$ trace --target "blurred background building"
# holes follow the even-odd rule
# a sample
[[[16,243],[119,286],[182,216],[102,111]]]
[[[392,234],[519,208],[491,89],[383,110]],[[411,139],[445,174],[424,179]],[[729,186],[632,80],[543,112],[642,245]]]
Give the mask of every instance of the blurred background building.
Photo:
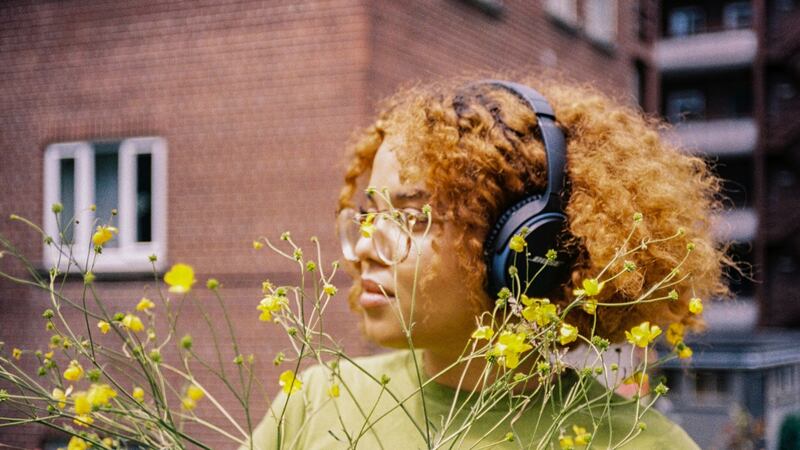
[[[800,294],[795,281],[800,263],[798,188],[800,172],[800,96],[800,12],[796,0],[704,1],[610,0],[444,0],[397,2],[335,0],[284,2],[82,2],[6,1],[0,5],[0,181],[0,218],[16,212],[54,230],[48,206],[58,200],[82,222],[66,239],[85,243],[94,219],[105,221],[116,207],[121,232],[96,268],[99,290],[110,309],[125,311],[153,289],[147,255],[157,253],[160,274],[174,262],[192,263],[201,282],[210,277],[220,279],[229,311],[240,328],[242,353],[254,353],[263,380],[278,379],[271,358],[286,345],[276,330],[256,320],[261,281],[292,282],[292,266],[250,247],[255,236],[275,237],[287,229],[301,242],[318,235],[328,260],[339,257],[332,226],[335,203],[344,168],[343,148],[352,130],[367,124],[378,100],[404,82],[468,73],[540,66],[556,68],[676,124],[668,138],[709,159],[726,181],[731,210],[718,220],[719,238],[735,241],[730,254],[753,273],[731,273],[735,300],[709,305],[706,315],[713,333],[698,338],[692,367],[666,368],[674,394],[661,406],[705,448],[735,448],[740,437],[776,449],[779,426],[786,414],[800,410],[799,339],[787,331],[800,326]],[[45,348],[49,337],[40,316],[49,303],[42,293],[1,280],[0,285],[0,339],[7,347]],[[361,338],[342,297],[328,317],[348,352],[357,355],[377,351]],[[63,439],[47,428],[0,429],[0,444],[29,448],[55,448]],[[36,235],[20,224],[0,219],[0,234],[8,236],[43,269],[53,261]],[[182,326],[200,342],[211,335],[197,312],[189,312]],[[216,314],[212,297],[197,289],[198,300]],[[68,293],[79,296],[82,283],[77,279],[67,286]],[[221,423],[215,410],[201,407],[200,414]],[[5,257],[0,267],[13,272],[20,269]],[[229,448],[208,434],[207,443],[214,448]],[[748,426],[736,428],[736,418],[749,414]],[[38,366],[30,357],[22,364],[31,372]]]

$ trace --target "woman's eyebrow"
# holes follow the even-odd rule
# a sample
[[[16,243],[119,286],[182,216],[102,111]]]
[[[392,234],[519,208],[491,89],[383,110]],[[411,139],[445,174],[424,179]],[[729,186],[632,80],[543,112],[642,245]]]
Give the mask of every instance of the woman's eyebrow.
[[[423,189],[415,188],[413,189],[403,189],[389,193],[392,203],[402,203],[414,200],[427,200],[431,195]],[[376,204],[376,198],[377,194],[373,193],[367,193],[366,198],[369,203]]]

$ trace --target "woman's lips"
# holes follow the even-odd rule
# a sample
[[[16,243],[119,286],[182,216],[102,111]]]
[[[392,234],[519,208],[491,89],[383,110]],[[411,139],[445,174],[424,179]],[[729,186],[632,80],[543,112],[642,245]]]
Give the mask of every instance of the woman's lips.
[[[362,307],[369,308],[387,305],[394,297],[394,293],[390,290],[383,286],[383,293],[379,284],[372,280],[366,279],[362,279],[362,292],[359,301]]]

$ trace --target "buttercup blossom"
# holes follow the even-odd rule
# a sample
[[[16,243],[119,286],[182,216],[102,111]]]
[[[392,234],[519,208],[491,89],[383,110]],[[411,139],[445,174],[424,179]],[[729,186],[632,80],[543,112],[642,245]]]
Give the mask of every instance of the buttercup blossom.
[[[146,311],[155,307],[155,305],[150,299],[146,298],[143,297],[138,303],[135,309],[138,311]]]
[[[689,311],[693,314],[699,314],[703,312],[703,304],[701,299],[695,297],[690,300],[689,305]]]
[[[569,450],[574,449],[575,444],[573,439],[571,435],[566,435],[559,438],[559,445],[562,450]]]
[[[92,243],[96,246],[101,246],[113,238],[114,234],[118,233],[118,229],[114,227],[104,225],[102,226],[97,226],[96,231],[92,237]]]
[[[68,444],[67,450],[85,450],[88,448],[88,444],[82,439],[76,436],[72,436]]]
[[[510,249],[518,253],[523,252],[525,247],[527,244],[523,236],[519,235],[514,235],[511,239],[509,246]]]
[[[187,387],[186,396],[196,401],[202,399],[205,395],[202,389],[197,386],[193,384]]]
[[[525,295],[521,299],[523,304],[527,305],[522,312],[523,317],[530,322],[534,322],[541,326],[547,326],[557,314],[557,309],[555,305],[550,303],[548,299],[544,298],[536,298],[528,299]]]
[[[72,360],[63,374],[64,378],[70,381],[77,381],[81,379],[84,374],[84,370],[78,361]]]
[[[598,302],[595,298],[590,298],[586,300],[585,300],[582,306],[583,311],[591,315],[595,315],[596,313],[597,306]]]
[[[559,341],[561,345],[565,345],[570,343],[576,341],[578,336],[578,331],[577,327],[563,322],[559,330]]]
[[[140,402],[144,401],[144,394],[145,396],[144,390],[140,387],[135,387],[132,392],[132,397],[136,400]]]
[[[516,368],[519,364],[519,355],[523,352],[527,351],[533,348],[527,341],[527,335],[523,332],[513,333],[509,331],[503,331],[494,347],[489,351],[489,355],[502,358],[506,367],[512,369]]]
[[[336,398],[340,396],[340,388],[338,384],[333,384],[329,387],[328,391],[328,395],[332,398]]]
[[[668,328],[665,337],[668,343],[672,345],[676,345],[683,340],[685,327],[679,323],[672,323]]]
[[[575,441],[574,441],[576,445],[588,445],[589,441],[591,438],[591,433],[588,433],[585,428],[573,424],[572,429],[575,435]]]
[[[261,242],[257,240],[254,240],[252,243],[252,247],[257,250],[263,248],[264,244]]]
[[[274,295],[268,295],[261,300],[257,308],[261,313],[258,320],[265,321],[272,321],[272,313],[278,311],[287,305],[286,297]]]
[[[280,375],[279,380],[279,384],[287,395],[299,391],[302,389],[302,382],[297,378],[292,370],[286,370]]]
[[[603,288],[606,282],[600,282],[596,279],[592,278],[590,279],[583,279],[582,284],[583,289],[575,289],[573,292],[574,295],[584,295],[588,297],[593,297],[599,295]]]
[[[110,325],[108,322],[104,321],[98,321],[97,326],[100,330],[102,334],[107,334],[110,329]]]
[[[129,313],[124,316],[121,322],[123,326],[129,329],[134,332],[138,332],[143,330],[144,326],[142,322],[138,316]]]
[[[646,385],[649,380],[647,373],[637,372],[623,380],[623,384],[637,384]]]
[[[651,326],[649,321],[645,321],[630,330],[625,332],[626,339],[631,343],[642,348],[647,347],[655,338],[661,334],[661,329],[656,325]]]
[[[20,360],[22,355],[22,350],[21,350],[18,348],[13,348],[12,351],[12,357],[17,360]]]
[[[677,352],[680,359],[687,359],[692,357],[693,353],[692,349],[688,346],[681,342],[676,346],[676,348]]]
[[[188,293],[191,289],[192,285],[197,281],[194,276],[194,271],[192,267],[186,264],[179,263],[174,265],[173,265],[169,272],[166,273],[164,277],[164,282],[170,285],[169,292],[176,293]]]
[[[483,339],[488,340],[495,334],[492,328],[488,326],[481,326],[473,332],[471,336],[474,339],[479,340]]]
[[[335,295],[337,291],[337,289],[334,285],[326,283],[325,283],[323,287],[323,292],[328,295],[331,296]]]
[[[373,222],[375,217],[375,213],[369,213],[364,220],[360,223],[360,231],[361,235],[365,238],[369,238],[373,235],[376,230],[376,228]]]
[[[54,388],[51,397],[59,403],[57,405],[59,409],[63,409],[66,405],[67,395],[62,389],[58,388]]]
[[[110,400],[117,396],[117,392],[107,384],[92,384],[87,394],[88,401],[95,407],[107,406],[110,402]]]

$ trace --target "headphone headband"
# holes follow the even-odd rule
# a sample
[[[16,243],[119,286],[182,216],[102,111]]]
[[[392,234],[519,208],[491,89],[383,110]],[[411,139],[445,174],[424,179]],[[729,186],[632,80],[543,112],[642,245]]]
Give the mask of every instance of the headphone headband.
[[[543,197],[558,203],[551,205],[561,210],[561,193],[565,185],[566,146],[564,135],[556,124],[553,110],[548,101],[536,90],[528,86],[513,82],[503,80],[485,79],[471,84],[467,87],[475,87],[486,85],[500,87],[505,89],[524,101],[535,114],[537,119],[537,124],[540,130],[545,148],[547,171],[547,185]]]

